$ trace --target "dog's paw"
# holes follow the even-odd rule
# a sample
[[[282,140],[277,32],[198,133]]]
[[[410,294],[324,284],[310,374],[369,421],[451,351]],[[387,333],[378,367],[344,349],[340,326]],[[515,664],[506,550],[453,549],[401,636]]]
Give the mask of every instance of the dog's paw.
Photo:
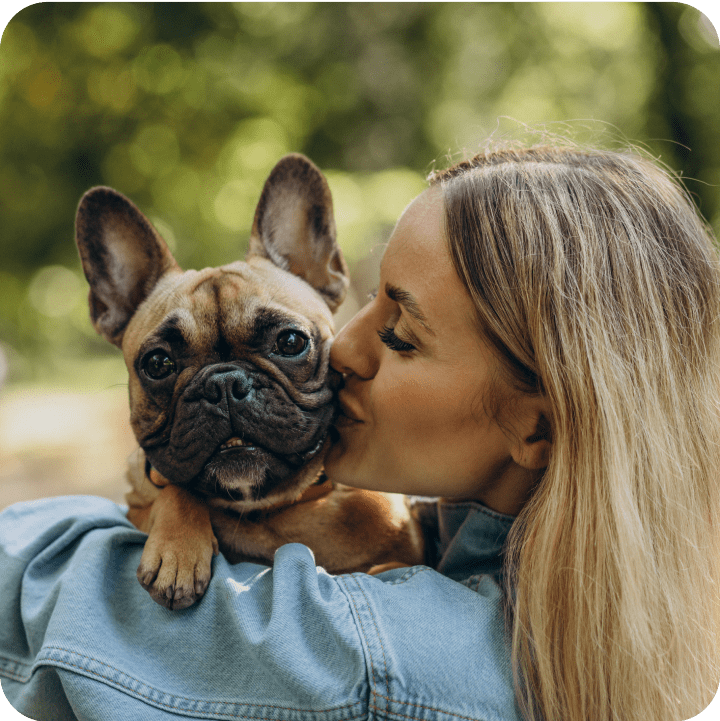
[[[211,567],[212,557],[218,553],[217,542],[213,536],[213,544],[201,543],[179,545],[155,542],[151,535],[145,546],[137,572],[137,576],[140,583],[157,603],[171,610],[179,610],[191,606],[203,596],[211,579]]]

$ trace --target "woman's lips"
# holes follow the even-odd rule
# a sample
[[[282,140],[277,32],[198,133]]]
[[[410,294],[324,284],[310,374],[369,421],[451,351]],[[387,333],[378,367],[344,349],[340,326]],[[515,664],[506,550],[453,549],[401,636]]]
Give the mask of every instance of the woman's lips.
[[[352,401],[348,402],[347,396],[343,394],[342,390],[338,395],[340,410],[340,414],[336,423],[343,422],[362,423],[361,417],[363,415],[357,411],[353,406]]]

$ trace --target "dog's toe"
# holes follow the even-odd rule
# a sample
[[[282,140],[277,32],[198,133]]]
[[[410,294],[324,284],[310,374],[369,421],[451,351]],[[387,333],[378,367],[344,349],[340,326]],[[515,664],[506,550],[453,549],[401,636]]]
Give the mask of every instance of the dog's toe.
[[[211,578],[211,572],[209,564],[206,569],[199,564],[195,569],[194,586],[194,590],[198,597],[202,596],[207,589]]]
[[[201,594],[197,594],[193,589],[189,589],[174,582],[164,585],[154,584],[147,589],[152,599],[160,605],[171,610],[178,610],[186,608],[192,605],[199,599]]]
[[[161,566],[161,558],[146,558],[145,554],[142,555],[141,561],[136,574],[139,581],[143,588],[147,590],[152,586],[156,579]]]
[[[167,606],[172,610],[182,610],[191,606],[198,600],[195,596],[190,598],[182,598],[178,600],[174,600],[171,606]]]

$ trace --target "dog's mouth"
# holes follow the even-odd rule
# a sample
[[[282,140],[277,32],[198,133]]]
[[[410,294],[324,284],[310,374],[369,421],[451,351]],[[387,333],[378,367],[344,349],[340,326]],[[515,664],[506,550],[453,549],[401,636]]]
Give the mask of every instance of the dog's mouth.
[[[238,453],[244,454],[257,453],[264,453],[276,456],[280,455],[269,451],[253,441],[234,436],[221,444],[208,462],[219,455],[221,456]],[[322,448],[326,436],[322,435],[319,439],[312,447],[301,453],[295,453],[281,456],[286,462],[292,466],[302,466],[314,458]]]
[[[258,503],[286,492],[320,469],[331,426],[337,410],[332,384],[327,382],[305,397],[303,407],[293,400],[287,389],[258,371],[252,373],[238,362],[230,368],[209,366],[196,374],[174,406],[174,413],[167,420],[163,433],[142,444],[153,466],[161,475],[204,496],[246,503]],[[250,389],[243,398],[236,397],[248,384]]]
[[[232,437],[219,446],[218,451],[220,453],[248,452],[257,450],[257,446],[252,442],[245,441],[245,440],[238,437]]]
[[[235,501],[241,501],[251,506],[255,503],[271,498],[302,475],[306,466],[322,452],[325,447],[328,434],[324,432],[306,451],[286,454],[278,453],[265,448],[253,439],[247,437],[231,436],[218,445],[206,462],[201,472],[193,481],[194,490],[204,495]]]

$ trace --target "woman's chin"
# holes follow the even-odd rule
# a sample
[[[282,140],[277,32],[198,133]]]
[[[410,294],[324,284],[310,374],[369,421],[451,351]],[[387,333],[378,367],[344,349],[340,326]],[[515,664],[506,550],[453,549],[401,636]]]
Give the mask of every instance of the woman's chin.
[[[358,454],[353,452],[353,447],[341,438],[332,444],[324,460],[324,471],[328,478],[335,483],[352,487],[372,490],[372,475],[363,471],[364,464]]]
[[[391,449],[385,448],[381,453],[372,453],[373,446],[367,443],[365,438],[353,433],[352,430],[342,428],[338,431],[334,429],[331,435],[332,444],[324,460],[324,471],[328,478],[335,483],[364,490],[403,493],[403,490],[396,489],[402,476],[393,458],[389,456]]]

